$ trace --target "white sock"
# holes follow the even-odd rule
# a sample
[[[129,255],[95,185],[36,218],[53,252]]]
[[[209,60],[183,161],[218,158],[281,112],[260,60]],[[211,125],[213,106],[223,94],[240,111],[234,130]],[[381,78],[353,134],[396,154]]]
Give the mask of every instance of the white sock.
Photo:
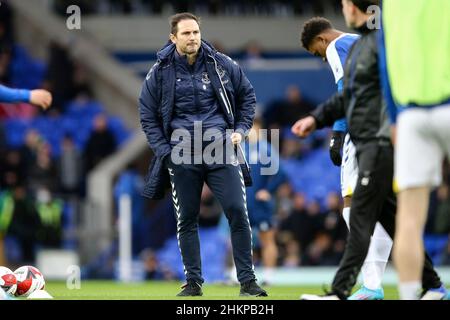
[[[393,243],[391,239],[380,223],[377,222],[370,244],[368,253],[361,271],[363,278],[363,285],[367,288],[373,290],[381,288],[382,278],[389,258]]]
[[[349,231],[350,229],[350,207],[345,207],[344,209],[343,207],[343,212],[342,214],[348,228]]]
[[[400,299],[403,300],[418,300],[419,298],[419,294],[421,287],[421,282],[419,281],[413,281],[409,282],[400,282],[398,287],[399,289]]]
[[[392,240],[379,222],[377,222],[370,244],[368,253],[364,263],[361,269],[363,284],[366,288],[373,290],[381,288],[382,279],[392,247]],[[350,207],[345,207],[343,210],[343,217],[347,225],[348,229],[350,229]]]
[[[382,279],[385,269],[387,262],[377,261],[365,261],[361,269],[363,280],[363,286],[371,290],[375,290],[381,288]]]

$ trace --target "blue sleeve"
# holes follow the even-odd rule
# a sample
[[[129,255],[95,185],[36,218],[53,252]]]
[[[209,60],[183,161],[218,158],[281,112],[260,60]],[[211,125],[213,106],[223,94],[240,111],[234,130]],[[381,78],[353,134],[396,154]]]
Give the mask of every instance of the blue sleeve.
[[[397,111],[397,107],[395,103],[393,98],[389,81],[387,66],[386,51],[384,37],[384,29],[383,28],[377,33],[379,64],[378,62],[380,77],[381,85],[383,93],[387,106],[387,108],[391,122],[392,123],[396,123]]]
[[[344,82],[342,77],[337,83],[337,91],[339,92],[343,92],[344,88]]]
[[[345,118],[343,118],[336,121],[335,122],[332,129],[334,131],[342,132],[346,133],[348,130],[347,123]]]
[[[336,50],[338,54],[342,68],[344,68],[346,60],[348,55],[348,51],[349,47],[347,41],[342,41],[342,38],[341,41],[336,41],[335,46],[336,46]],[[340,81],[343,79],[339,80]]]
[[[7,87],[3,85],[0,85],[0,102],[8,102],[6,103],[15,102],[29,102],[31,93],[30,90],[22,89],[12,89]]]
[[[345,118],[344,118],[337,120],[334,124],[332,129],[334,130],[332,131],[344,132],[345,134],[348,130],[348,128],[347,123]],[[343,78],[341,78],[337,83],[337,88],[338,92],[342,92],[343,90]]]

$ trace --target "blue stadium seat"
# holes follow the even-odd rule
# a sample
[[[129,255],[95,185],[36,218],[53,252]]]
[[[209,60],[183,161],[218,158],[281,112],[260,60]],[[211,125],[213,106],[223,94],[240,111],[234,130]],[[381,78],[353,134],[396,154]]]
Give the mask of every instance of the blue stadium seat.
[[[45,75],[46,69],[46,65],[42,62],[31,57],[25,49],[25,48],[19,45],[15,45],[13,48],[13,58],[10,64],[11,73],[10,84],[13,87],[31,89],[35,89],[41,86]]]
[[[5,132],[8,145],[12,146],[13,147],[18,147],[22,145],[25,137],[26,131],[27,131],[29,126],[27,122],[27,121],[20,119],[8,119],[4,121],[5,128]]]
[[[446,251],[449,240],[449,234],[439,235],[433,235],[429,234],[424,236],[424,245],[426,250],[428,254],[431,258],[435,266],[441,265],[445,256]]]
[[[281,162],[282,166],[290,180],[295,192],[303,192],[306,196],[307,200],[319,200],[322,206],[324,206],[328,193],[333,192],[339,192],[340,188],[340,172],[339,168],[334,166],[329,159],[328,150],[323,149],[309,151],[302,160],[288,159]]]
[[[120,145],[127,140],[130,136],[130,132],[125,127],[123,122],[120,118],[115,116],[110,116],[112,117],[108,117],[108,126],[111,130],[113,133],[118,144],[119,145]]]

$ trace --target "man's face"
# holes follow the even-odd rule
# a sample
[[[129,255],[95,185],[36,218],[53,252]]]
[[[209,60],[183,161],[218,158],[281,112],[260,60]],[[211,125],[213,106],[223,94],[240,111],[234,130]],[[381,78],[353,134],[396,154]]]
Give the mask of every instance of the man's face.
[[[186,54],[188,55],[195,54],[199,50],[201,41],[201,35],[198,23],[194,20],[182,20],[178,22],[176,35],[172,34],[170,36],[171,41],[175,44],[178,52],[182,54]]]
[[[355,26],[355,12],[356,12],[354,4],[349,0],[342,0],[342,10],[346,23],[347,27],[352,28]]]
[[[325,61],[326,61],[326,50],[329,44],[325,39],[319,36],[318,35],[311,43],[308,49],[309,52],[315,56],[320,57]]]

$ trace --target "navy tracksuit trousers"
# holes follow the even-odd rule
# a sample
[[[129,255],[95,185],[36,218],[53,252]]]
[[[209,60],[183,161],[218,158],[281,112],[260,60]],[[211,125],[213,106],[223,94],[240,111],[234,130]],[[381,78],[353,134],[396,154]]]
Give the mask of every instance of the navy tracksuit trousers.
[[[168,159],[166,163],[169,172],[172,190],[172,198],[177,220],[177,236],[187,281],[192,280],[200,284],[204,282],[201,270],[200,245],[198,230],[198,221],[202,188],[205,182],[219,201],[229,222],[234,260],[237,272],[237,276],[240,283],[255,279],[252,257],[252,246],[251,231],[246,204],[245,186],[241,170],[239,165],[235,166],[231,164],[175,164]]]

